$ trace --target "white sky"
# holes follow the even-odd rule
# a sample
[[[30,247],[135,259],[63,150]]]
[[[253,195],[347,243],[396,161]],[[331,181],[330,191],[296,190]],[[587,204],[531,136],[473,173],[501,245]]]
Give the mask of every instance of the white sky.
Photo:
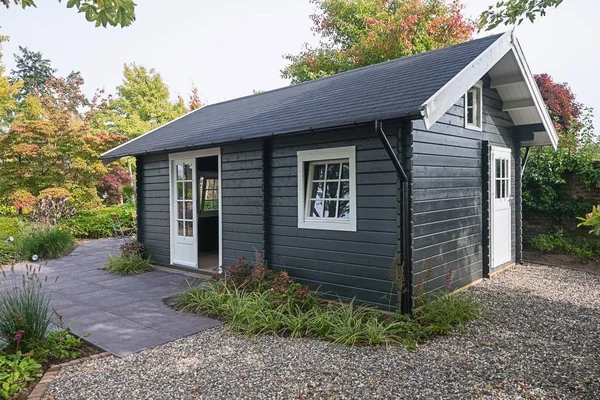
[[[300,52],[301,44],[318,42],[309,29],[312,25],[309,16],[315,8],[308,0],[231,0],[227,1],[197,0],[137,0],[137,20],[128,28],[96,28],[73,10],[55,0],[38,0],[38,8],[23,10],[14,5],[9,9],[0,8],[0,33],[11,37],[11,41],[3,47],[8,72],[14,65],[13,55],[21,44],[50,58],[61,76],[73,70],[81,71],[86,83],[83,90],[91,96],[97,87],[112,92],[121,81],[123,64],[133,62],[157,69],[174,95],[181,94],[186,100],[193,82],[197,86],[205,103],[213,103],[250,94],[253,89],[270,89],[287,85],[278,72],[286,65],[283,54]],[[595,0],[566,0],[556,9],[549,10],[548,15],[532,24],[525,22],[518,28],[518,35],[533,73],[548,72],[555,80],[568,82],[580,102],[597,110],[595,125],[600,126],[600,84],[596,74],[600,64],[600,2]],[[495,0],[463,0],[466,15],[475,17]]]

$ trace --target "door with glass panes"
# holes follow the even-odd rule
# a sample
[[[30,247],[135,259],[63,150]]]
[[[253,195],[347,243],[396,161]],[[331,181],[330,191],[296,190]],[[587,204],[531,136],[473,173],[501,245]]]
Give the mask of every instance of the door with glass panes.
[[[171,203],[172,227],[171,238],[172,236],[171,258],[172,264],[190,267],[197,267],[196,217],[196,177],[195,158],[188,159],[179,159],[171,160],[171,190],[172,196]]]
[[[491,179],[491,183],[492,214],[491,245],[492,267],[494,268],[511,261],[511,185],[511,150],[507,148],[492,147]]]

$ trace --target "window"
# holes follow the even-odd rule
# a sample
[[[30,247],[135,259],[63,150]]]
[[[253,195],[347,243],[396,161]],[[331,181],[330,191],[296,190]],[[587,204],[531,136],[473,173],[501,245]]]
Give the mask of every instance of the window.
[[[495,199],[509,199],[510,195],[509,191],[510,187],[510,181],[509,158],[496,158],[495,163],[496,163],[495,168]]]
[[[200,184],[202,196],[200,212],[218,211],[219,207],[218,200],[219,202],[219,192],[218,194],[219,186],[218,179],[214,178],[208,178],[200,177]]]
[[[356,195],[355,146],[304,151],[298,152],[298,228],[333,230],[356,231]]]
[[[189,162],[177,162],[175,167],[176,179],[176,202],[177,212],[176,216],[177,228],[177,235],[182,236],[193,237],[193,177],[192,166]]]
[[[467,92],[465,96],[465,127],[469,129],[480,130],[482,129],[482,82],[480,81]]]

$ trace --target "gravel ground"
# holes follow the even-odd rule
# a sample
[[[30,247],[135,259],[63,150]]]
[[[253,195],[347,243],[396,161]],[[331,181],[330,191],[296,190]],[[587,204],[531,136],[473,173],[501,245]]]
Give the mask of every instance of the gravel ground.
[[[213,329],[121,359],[112,357],[87,362],[63,369],[49,389],[49,399],[347,399],[479,399],[600,399],[600,276],[564,269],[539,266],[520,266],[472,288],[470,292],[487,307],[486,322],[471,326],[467,333],[436,339],[411,352],[401,347],[352,348],[316,341],[274,337],[249,338],[237,336],[221,328]]]

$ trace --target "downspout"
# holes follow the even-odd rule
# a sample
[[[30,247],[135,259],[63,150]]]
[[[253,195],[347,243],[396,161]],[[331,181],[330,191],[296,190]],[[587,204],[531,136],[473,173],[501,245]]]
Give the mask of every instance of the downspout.
[[[396,169],[397,175],[401,182],[401,195],[400,232],[400,239],[402,248],[401,253],[401,261],[403,276],[404,287],[400,289],[401,291],[401,312],[409,315],[412,311],[412,263],[410,259],[410,224],[409,215],[410,211],[409,206],[409,183],[407,175],[402,165],[388,139],[383,129],[383,124],[379,121],[375,121],[375,129],[390,160]]]
[[[521,172],[520,170],[521,176],[521,182],[524,174],[524,173],[528,160],[530,153],[531,148],[528,145],[525,149],[525,154],[521,167]]]

